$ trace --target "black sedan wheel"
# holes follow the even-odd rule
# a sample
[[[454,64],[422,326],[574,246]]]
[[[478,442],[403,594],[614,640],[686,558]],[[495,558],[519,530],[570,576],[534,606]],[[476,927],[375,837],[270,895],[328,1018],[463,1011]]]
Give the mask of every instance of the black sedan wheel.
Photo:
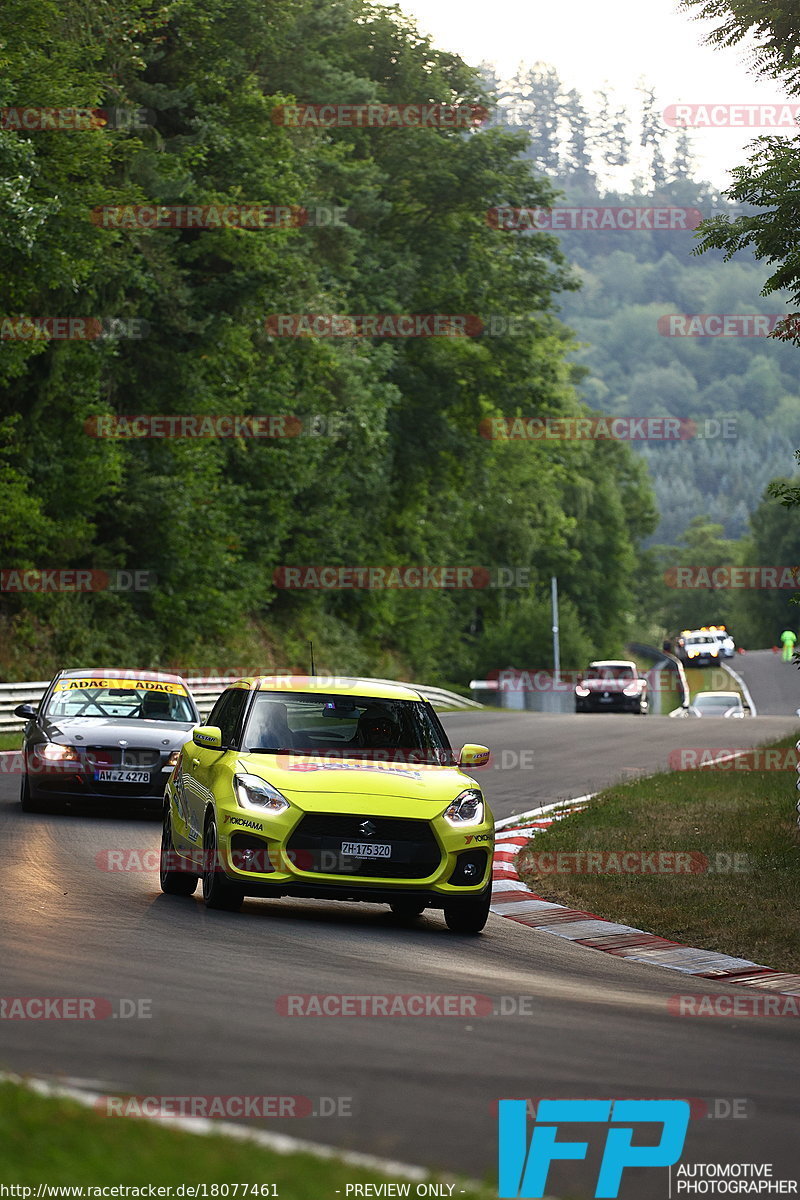
[[[30,781],[27,773],[23,773],[21,780],[20,793],[20,805],[23,812],[28,813],[45,813],[51,810],[51,805],[44,801],[33,797],[30,785]]]

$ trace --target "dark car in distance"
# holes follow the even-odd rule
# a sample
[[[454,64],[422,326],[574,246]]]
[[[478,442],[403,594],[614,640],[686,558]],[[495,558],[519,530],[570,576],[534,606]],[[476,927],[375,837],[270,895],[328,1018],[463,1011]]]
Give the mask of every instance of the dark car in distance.
[[[23,734],[20,803],[25,812],[42,812],[64,807],[71,802],[101,802],[106,812],[117,802],[129,802],[160,809],[166,782],[182,747],[200,721],[198,710],[184,681],[177,675],[145,671],[91,668],[60,671],[51,681],[40,703],[25,703],[16,707],[15,714],[27,720]]]
[[[646,715],[649,709],[647,680],[640,675],[635,662],[623,660],[597,660],[590,663],[588,669],[575,686],[575,713],[602,712],[625,712]]]

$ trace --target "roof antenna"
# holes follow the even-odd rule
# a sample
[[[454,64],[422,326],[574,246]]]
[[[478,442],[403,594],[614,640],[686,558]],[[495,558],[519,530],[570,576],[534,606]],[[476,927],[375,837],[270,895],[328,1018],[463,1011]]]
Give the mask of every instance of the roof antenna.
[[[310,674],[312,677],[316,675],[314,659],[313,641],[309,641],[311,664],[310,670]]]

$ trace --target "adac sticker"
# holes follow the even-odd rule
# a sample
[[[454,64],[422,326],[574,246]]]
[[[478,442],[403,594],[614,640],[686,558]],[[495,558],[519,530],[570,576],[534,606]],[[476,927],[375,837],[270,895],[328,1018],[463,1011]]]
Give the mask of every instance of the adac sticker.
[[[62,679],[57,682],[54,690],[79,690],[95,688],[104,689],[140,690],[182,695],[186,694],[185,687],[175,683],[150,680],[128,679],[115,679],[103,677],[99,678],[72,679]]]

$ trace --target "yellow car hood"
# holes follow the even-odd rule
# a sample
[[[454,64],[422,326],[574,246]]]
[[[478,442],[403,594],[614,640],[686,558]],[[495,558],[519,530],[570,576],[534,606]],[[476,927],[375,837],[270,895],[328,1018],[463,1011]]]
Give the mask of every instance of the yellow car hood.
[[[310,792],[369,796],[390,799],[410,799],[448,802],[467,787],[480,787],[477,782],[458,768],[440,765],[411,764],[369,761],[362,759],[332,759],[305,755],[267,754],[239,754],[239,770],[262,777],[284,794]]]

